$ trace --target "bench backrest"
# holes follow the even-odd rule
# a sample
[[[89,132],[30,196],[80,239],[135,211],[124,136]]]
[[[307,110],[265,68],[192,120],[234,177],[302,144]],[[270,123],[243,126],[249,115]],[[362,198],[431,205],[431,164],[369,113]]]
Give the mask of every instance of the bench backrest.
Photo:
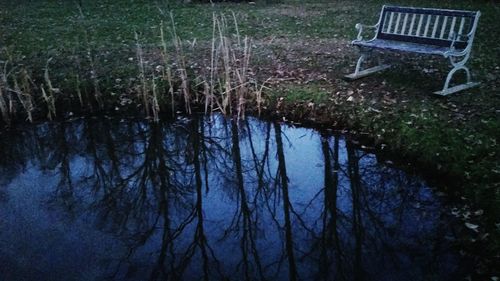
[[[404,7],[390,6],[383,6],[379,21],[379,26],[377,32],[377,38],[382,39],[416,43],[446,47],[450,46],[454,38],[457,38],[454,47],[458,49],[465,49],[468,44],[472,42],[477,24],[480,15],[480,11],[471,11],[436,9]]]

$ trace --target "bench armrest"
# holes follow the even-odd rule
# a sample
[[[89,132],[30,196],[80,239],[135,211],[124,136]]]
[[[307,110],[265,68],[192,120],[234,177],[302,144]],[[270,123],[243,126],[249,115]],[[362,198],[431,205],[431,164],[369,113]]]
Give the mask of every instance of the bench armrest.
[[[355,27],[358,31],[358,34],[356,38],[353,42],[356,42],[363,41],[363,34],[362,34],[364,29],[373,29],[376,33],[376,29],[377,31],[379,25],[378,23],[374,25],[364,25],[360,23],[356,23]],[[376,34],[373,38],[370,39],[375,39]]]
[[[470,49],[471,41],[471,34],[462,34],[452,33],[452,41],[450,45],[450,50],[444,53],[445,57],[454,56],[462,56],[468,53],[468,49]],[[467,42],[467,47],[464,49],[457,51],[456,47],[455,46],[458,41],[465,42],[463,41]],[[461,40],[461,39],[465,39],[466,40]]]

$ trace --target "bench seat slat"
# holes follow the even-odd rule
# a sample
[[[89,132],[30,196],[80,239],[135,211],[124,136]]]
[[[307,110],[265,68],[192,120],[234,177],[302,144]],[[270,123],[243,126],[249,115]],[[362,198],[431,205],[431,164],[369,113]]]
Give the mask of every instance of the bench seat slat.
[[[411,36],[395,34],[382,34],[375,39],[382,40],[398,42],[409,43],[434,46],[450,48],[451,41],[446,39],[439,39],[424,37]],[[467,45],[466,41],[459,40],[455,42],[454,47],[457,49],[464,49]]]
[[[449,47],[443,47],[431,45],[425,45],[413,43],[396,41],[388,40],[374,39],[376,40],[355,42],[353,44],[357,46],[362,47],[381,49],[397,51],[410,52],[423,54],[438,55],[442,55],[446,52],[449,51]]]

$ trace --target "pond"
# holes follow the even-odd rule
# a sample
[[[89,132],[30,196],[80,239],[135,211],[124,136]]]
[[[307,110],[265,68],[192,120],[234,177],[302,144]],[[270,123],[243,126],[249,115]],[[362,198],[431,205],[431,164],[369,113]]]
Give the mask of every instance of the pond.
[[[446,202],[422,179],[379,161],[375,155],[359,149],[341,135],[251,118],[238,122],[218,115],[179,119],[153,124],[139,120],[85,119],[28,126],[0,133],[0,280],[395,280],[455,280],[472,270],[453,245],[455,222],[451,219]]]

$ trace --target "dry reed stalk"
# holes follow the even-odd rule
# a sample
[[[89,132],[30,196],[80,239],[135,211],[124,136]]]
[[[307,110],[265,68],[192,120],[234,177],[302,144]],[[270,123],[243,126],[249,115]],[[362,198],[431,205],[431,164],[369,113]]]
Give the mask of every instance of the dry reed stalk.
[[[262,97],[262,93],[264,88],[269,89],[271,89],[267,87],[264,85],[272,79],[270,78],[269,78],[259,87],[257,82],[256,81],[254,86],[255,88],[255,94],[258,112],[259,117],[260,116],[262,107],[262,105],[264,102],[264,98]]]
[[[102,95],[100,89],[98,77],[97,70],[91,51],[90,46],[87,50],[87,58],[90,64],[91,69],[90,72],[91,76],[91,80],[93,84],[94,90],[94,97],[97,103],[100,108],[103,108],[104,104],[103,106]]]
[[[228,69],[227,56],[224,56],[225,46],[224,27],[221,19],[214,12],[213,17],[212,48],[211,51],[211,62],[210,85],[210,92],[211,98],[209,99],[212,108],[214,101],[218,109],[224,114],[228,114],[227,109],[229,103],[230,94],[227,94],[227,89],[230,88],[230,81],[228,73],[223,71]],[[215,86],[218,84],[220,99],[215,96]]]
[[[152,103],[151,107],[153,112],[153,118],[154,122],[158,122],[159,120],[159,113],[160,109],[158,101],[158,97],[156,81],[156,77],[153,71],[152,84],[152,92],[153,94],[152,99]]]
[[[44,73],[44,79],[47,84],[48,91],[48,95],[44,88],[44,87],[43,83],[41,87],[42,92],[42,96],[44,99],[46,103],[48,110],[48,117],[51,121],[53,116],[55,117],[56,115],[55,97],[55,93],[59,93],[59,89],[53,87],[50,79],[49,72],[49,64],[52,59],[53,58],[49,58],[47,61]]]
[[[10,74],[14,69],[13,67],[10,71],[7,71],[9,62],[9,60],[7,60],[4,64],[1,75],[1,81],[0,88],[3,86],[6,91],[2,96],[5,95],[5,96],[8,100],[7,104],[4,103],[6,103],[4,98],[2,98],[2,101],[4,109],[2,109],[2,115],[7,118],[4,120],[8,120],[8,124],[10,124],[10,122],[11,118],[9,117],[15,116],[16,111],[15,102],[11,94],[8,93],[12,91],[13,90],[9,89],[8,77]]]
[[[218,53],[216,49],[216,38],[217,40],[216,34],[217,20],[216,15],[217,14],[213,13],[213,23],[212,34],[211,47],[210,70],[210,78],[209,83],[206,83],[204,87],[205,91],[205,115],[209,106],[213,112],[214,92],[214,81],[216,72],[215,71],[216,65],[216,61],[218,61],[216,54]],[[206,90],[208,85],[208,93]]]
[[[34,86],[34,82],[31,79],[26,69],[21,70],[21,86],[26,96],[27,109],[28,108],[29,108],[28,115],[28,121],[33,122],[32,112],[34,111],[35,107],[34,103],[34,99],[32,95],[33,91],[31,87],[32,83]]]
[[[236,35],[238,46],[241,46],[241,42],[239,29],[238,24],[235,13],[233,12],[235,11],[231,11],[233,18],[234,26],[235,24]]]
[[[6,124],[10,124],[10,117],[8,109],[6,102],[4,98],[4,95],[2,90],[2,86],[0,86],[0,110],[3,119]]]
[[[218,105],[218,109],[225,114],[237,114],[238,118],[244,118],[245,106],[253,84],[249,82],[248,74],[250,69],[251,45],[250,39],[246,37],[242,40],[240,35],[235,13],[231,13],[234,23],[236,41],[232,43],[228,34],[228,27],[227,20],[224,15],[218,16],[214,14],[213,19],[213,34],[211,56],[211,70],[210,85],[213,90],[215,80],[218,80],[220,99],[215,99],[215,103]],[[233,104],[237,107],[233,109]]]
[[[200,101],[200,95],[203,95],[205,113],[218,110],[225,114],[236,113],[239,120],[245,117],[246,104],[249,99],[255,99],[260,113],[260,109],[263,102],[262,93],[264,85],[259,88],[257,83],[249,78],[251,53],[251,40],[247,37],[241,38],[236,15],[233,11],[232,16],[235,32],[233,43],[228,31],[228,21],[224,15],[213,14],[213,21],[209,72],[203,69],[201,74],[192,81],[197,81],[195,88],[202,86],[202,91],[192,97],[189,91],[189,79],[186,66],[186,59],[181,41],[177,33],[173,14],[170,12],[172,42],[175,49],[173,59],[180,84],[179,90],[177,92],[184,100],[187,113],[191,113],[190,103]],[[175,98],[171,64],[167,49],[167,43],[164,32],[165,24],[161,21],[160,35],[162,47],[162,53],[164,68],[161,68],[162,78],[168,82],[168,91],[171,97],[172,113],[174,113]],[[152,106],[158,101],[157,97]],[[202,77],[200,82],[198,77]],[[195,39],[192,44],[194,47]]]
[[[79,11],[80,17],[80,22],[83,27],[84,35],[84,39],[86,47],[86,57],[90,65],[91,80],[93,84],[94,88],[94,97],[100,108],[103,108],[104,106],[102,99],[102,95],[100,89],[98,76],[97,69],[90,42],[90,33],[86,26],[84,22],[85,18],[81,5],[77,5]]]
[[[171,97],[171,107],[172,115],[175,115],[175,102],[174,89],[173,85],[171,69],[169,67],[166,71],[166,75],[169,87],[168,91]]]
[[[218,27],[219,27],[220,43],[223,65],[224,77],[224,90],[225,96],[223,96],[222,104],[225,112],[232,113],[231,103],[232,99],[232,94],[231,87],[232,78],[231,55],[230,57],[231,44],[230,39],[226,36],[227,30],[227,26],[226,19],[222,14]]]
[[[165,81],[167,81],[168,87],[168,93],[170,94],[171,100],[171,110],[173,116],[175,113],[175,100],[173,83],[172,78],[172,73],[168,55],[167,46],[167,42],[165,38],[164,31],[164,24],[162,20],[160,27],[160,36],[162,47],[162,55],[164,66],[162,70],[162,74],[164,82]]]
[[[16,104],[12,96],[13,95],[8,95],[9,103],[9,112],[10,116],[15,116],[16,114],[16,108],[15,104]]]
[[[80,104],[80,106],[84,107],[83,99],[80,87],[80,79],[78,74],[77,73],[75,79],[76,86],[75,84],[76,90],[76,91]]]
[[[172,26],[172,39],[176,50],[177,60],[179,65],[178,69],[181,81],[181,89],[184,99],[185,107],[187,113],[191,115],[191,98],[189,88],[189,80],[188,78],[185,57],[182,47],[182,43],[180,39],[177,34],[175,24],[174,18],[172,13],[170,13],[171,22]]]
[[[146,116],[150,117],[149,95],[148,86],[146,80],[145,64],[144,60],[142,47],[139,41],[139,38],[137,32],[134,32],[134,36],[136,41],[136,52],[137,60],[139,71],[139,76],[141,84],[141,91],[140,91],[144,108]]]
[[[32,112],[34,109],[31,93],[29,91],[29,87],[26,92],[25,89],[21,89],[17,80],[18,79],[14,77],[14,91],[17,95],[18,99],[24,110],[27,115],[27,119],[31,122],[33,122]]]
[[[248,71],[250,60],[250,54],[249,41],[248,37],[245,36],[243,49],[241,54],[242,58],[240,60],[237,56],[233,49],[233,61],[242,63],[237,67],[235,69],[235,73],[238,80],[239,85],[248,85]],[[238,119],[243,118],[244,120],[245,105],[249,88],[245,86],[243,87],[239,87],[237,91],[238,100],[237,109]]]
[[[2,89],[7,88],[7,76],[6,78],[7,72],[7,67],[8,61],[6,61],[2,70],[0,81],[0,110],[3,119],[6,124],[10,125],[10,112],[9,107],[6,100],[4,96],[4,93]],[[5,96],[9,96],[9,94],[5,92]]]
[[[42,96],[48,107],[48,109],[47,116],[49,120],[52,120],[51,107],[50,108],[51,101],[46,92],[44,88],[44,87],[43,83],[41,86]]]
[[[243,46],[241,43],[241,38],[235,13],[232,12],[233,19],[236,32],[237,44],[237,49],[232,48],[233,62],[235,65],[234,70],[234,74],[236,77],[239,85],[247,85],[248,83],[248,73],[250,65],[251,51],[251,44],[250,40],[246,35],[243,41]],[[242,87],[238,87],[237,92],[238,100],[237,107],[237,111],[238,119],[244,119],[245,107],[247,97],[249,90],[250,90],[248,86],[244,86]]]
[[[207,81],[204,81],[203,84],[203,94],[205,98],[205,107],[204,111],[206,115],[208,112],[209,106],[210,108],[210,112],[214,111],[213,110],[213,96],[210,92],[212,88]]]

